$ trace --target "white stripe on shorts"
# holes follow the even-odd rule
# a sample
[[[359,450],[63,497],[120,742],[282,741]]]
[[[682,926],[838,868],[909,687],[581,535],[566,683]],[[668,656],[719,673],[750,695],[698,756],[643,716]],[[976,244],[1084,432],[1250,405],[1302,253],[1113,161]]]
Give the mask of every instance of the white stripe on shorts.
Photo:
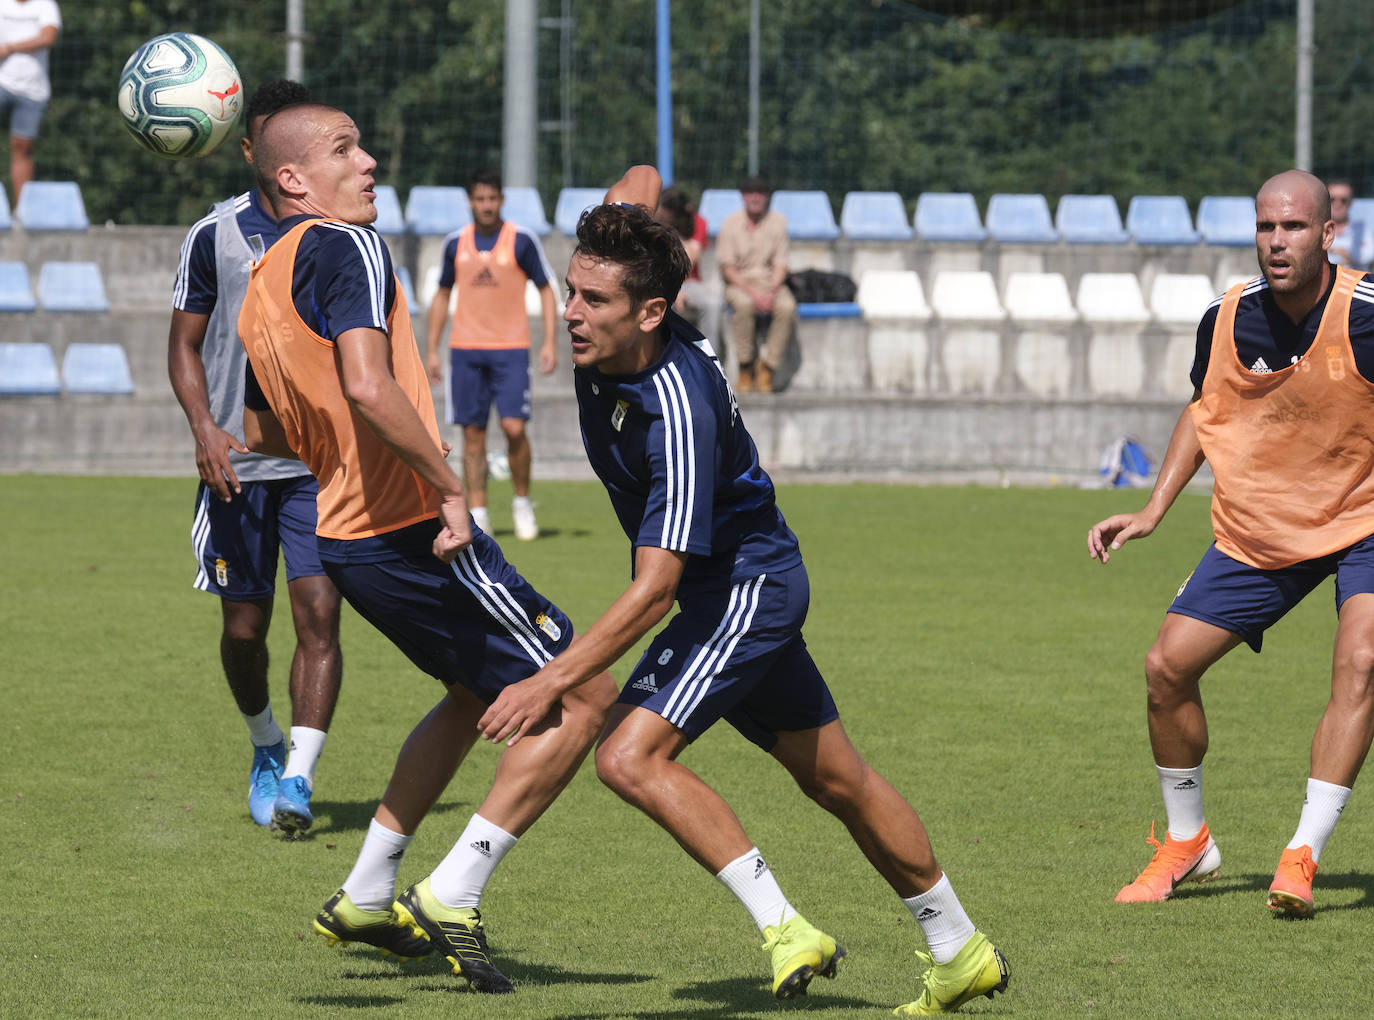
[[[204,568],[204,555],[210,534],[209,507],[210,491],[208,487],[204,487],[197,502],[191,533],[193,550],[197,563],[197,572],[193,585],[197,590],[210,591],[209,577]]]
[[[554,658],[542,645],[531,622],[527,619],[517,600],[503,584],[493,581],[481,567],[473,547],[469,545],[463,549],[451,565],[456,576],[483,606],[491,617],[501,623],[514,640],[522,647],[536,665],[541,667]]]
[[[766,574],[732,587],[728,606],[721,624],[684,671],[681,681],[663,712],[664,718],[674,725],[685,729],[685,722],[708,693],[712,679],[719,675],[743,635],[748,631],[757,608],[761,588],[767,575]]]

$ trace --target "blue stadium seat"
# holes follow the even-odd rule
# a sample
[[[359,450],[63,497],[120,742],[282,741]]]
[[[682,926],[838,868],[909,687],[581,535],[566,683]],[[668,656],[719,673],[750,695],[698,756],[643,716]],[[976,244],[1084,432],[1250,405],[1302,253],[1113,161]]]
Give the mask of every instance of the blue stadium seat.
[[[1204,196],[1199,204],[1197,218],[1197,230],[1208,245],[1233,246],[1247,246],[1255,244],[1256,230],[1256,212],[1254,198],[1239,196]]]
[[[524,227],[542,237],[550,234],[551,226],[547,220],[541,196],[536,188],[525,186],[508,186],[503,188],[504,200],[500,213],[502,219]]]
[[[583,211],[590,207],[600,204],[604,198],[607,188],[568,187],[561,190],[558,197],[555,212],[555,225],[559,232],[570,237],[575,235],[578,221]]]
[[[390,185],[376,185],[374,189],[376,195],[375,206],[378,215],[373,225],[378,232],[387,237],[405,234],[406,226],[398,195],[394,187]]]
[[[410,189],[405,209],[405,222],[409,230],[417,236],[444,236],[467,225],[472,219],[466,189],[460,186],[432,186],[418,185]]]
[[[799,302],[797,306],[798,318],[803,320],[837,318],[861,318],[863,314],[861,306],[855,302],[821,302],[807,303]]]
[[[914,225],[917,237],[926,241],[947,241],[980,242],[987,238],[987,232],[983,227],[973,195],[968,193],[923,193],[918,198],[915,212]]]
[[[1084,195],[1070,194],[1061,196],[1056,211],[1055,225],[1062,239],[1069,243],[1096,244],[1123,244],[1129,241],[1129,234],[1124,230],[1116,199],[1110,195]]]
[[[109,308],[98,265],[93,262],[47,262],[41,267],[37,290],[38,305],[45,311],[70,312],[107,312]]]
[[[789,238],[799,240],[834,240],[840,236],[828,195],[822,191],[806,191],[778,190],[771,196],[770,209],[783,215],[787,221]]]
[[[995,194],[990,197],[986,218],[987,230],[993,240],[1004,243],[1055,243],[1059,237],[1053,225],[1046,199],[1041,194]]]
[[[739,191],[734,189],[704,189],[698,208],[698,213],[707,221],[709,237],[715,237],[724,219],[733,212],[743,208],[743,199]]]
[[[30,181],[21,191],[15,215],[21,225],[27,230],[87,230],[89,225],[79,186],[75,181]]]
[[[418,310],[418,305],[411,275],[407,267],[403,265],[395,265],[394,268],[410,311],[414,315]]]
[[[843,235],[852,240],[897,241],[911,240],[914,232],[908,220],[902,196],[895,192],[878,192],[852,191],[845,195],[841,211],[840,224]]]
[[[1137,244],[1181,245],[1197,244],[1198,236],[1193,227],[1186,201],[1180,196],[1134,196],[1128,206],[1126,228]]]
[[[1349,220],[1363,224],[1368,229],[1374,226],[1374,198],[1354,198],[1349,209]]]
[[[65,351],[62,364],[62,383],[67,393],[131,395],[135,391],[128,361],[123,347],[116,343],[70,343]]]
[[[44,343],[22,343],[0,342],[0,395],[55,395],[61,392],[57,367],[50,345]]]
[[[33,312],[36,306],[26,266],[21,262],[0,262],[0,312]]]

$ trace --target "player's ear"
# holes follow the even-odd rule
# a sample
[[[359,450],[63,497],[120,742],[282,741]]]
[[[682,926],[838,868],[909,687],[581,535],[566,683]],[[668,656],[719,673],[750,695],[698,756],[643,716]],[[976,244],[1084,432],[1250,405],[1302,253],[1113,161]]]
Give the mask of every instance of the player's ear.
[[[241,150],[246,162],[252,166],[253,163],[252,140],[245,134],[241,139]]]
[[[300,197],[304,195],[306,191],[305,183],[295,164],[288,163],[278,167],[275,177],[279,193],[284,196]]]
[[[661,297],[648,298],[641,304],[638,314],[638,328],[644,333],[650,333],[658,329],[665,317],[668,309],[668,304],[665,298]]]

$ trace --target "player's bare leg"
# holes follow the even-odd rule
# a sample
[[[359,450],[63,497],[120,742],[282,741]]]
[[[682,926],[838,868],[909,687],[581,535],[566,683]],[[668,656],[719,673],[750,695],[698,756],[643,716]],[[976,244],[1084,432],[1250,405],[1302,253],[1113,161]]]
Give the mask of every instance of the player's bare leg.
[[[463,425],[463,479],[465,499],[470,510],[487,507],[487,430],[485,426]]]
[[[751,914],[764,939],[773,971],[773,994],[781,1000],[805,993],[809,983],[817,974],[832,978],[846,951],[834,939],[809,924],[786,899],[726,800],[675,759],[687,745],[686,735],[658,714],[640,707],[616,705],[596,753],[597,774],[615,793],[659,823],[685,851],[731,890]]]
[[[1312,739],[1311,768],[1297,831],[1282,853],[1265,902],[1271,909],[1292,917],[1309,917],[1314,911],[1313,883],[1321,854],[1332,835],[1369,750],[1374,730],[1374,619],[1374,594],[1361,593],[1350,596],[1342,605],[1334,646],[1331,696]]]
[[[1181,614],[1166,613],[1155,642],[1146,657],[1147,714],[1150,738],[1168,821],[1168,830],[1163,843],[1154,837],[1153,824],[1149,841],[1157,850],[1138,877],[1118,892],[1116,902],[1155,902],[1169,898],[1177,886],[1186,881],[1205,881],[1218,874],[1222,858],[1205,821],[1202,802],[1202,763],[1208,747],[1208,734],[1199,683],[1206,670],[1243,640],[1233,632]]]
[[[221,662],[235,703],[248,725],[254,748],[249,787],[249,809],[254,821],[261,826],[270,826],[286,758],[285,738],[271,711],[268,680],[269,654],[266,640],[271,620],[273,598],[251,601],[220,600],[223,624],[220,646]]]
[[[397,922],[428,938],[475,991],[494,993],[510,992],[512,984],[492,962],[479,907],[483,890],[500,861],[570,781],[589,750],[618,692],[610,674],[604,673],[565,695],[547,718],[502,753],[491,789],[448,855],[429,877],[403,891],[395,902]],[[477,734],[476,724],[486,705],[466,703],[462,710],[468,747]],[[386,824],[381,810],[377,820]]]
[[[525,420],[518,418],[501,418],[501,425],[507,439],[508,461],[514,490],[513,517],[516,537],[524,542],[538,537],[539,529],[532,505],[529,499],[532,455]]]
[[[293,836],[305,832],[314,823],[310,803],[313,792],[315,771],[326,740],[340,688],[342,672],[342,655],[339,645],[340,596],[331,581],[323,575],[297,578],[287,583],[297,641],[289,674],[292,711],[289,747],[278,795],[273,804],[273,826]]]
[[[942,876],[925,829],[913,807],[861,757],[847,736],[839,720],[816,729],[781,733],[772,753],[809,797],[841,821],[866,857],[900,897],[908,898],[931,889]]]

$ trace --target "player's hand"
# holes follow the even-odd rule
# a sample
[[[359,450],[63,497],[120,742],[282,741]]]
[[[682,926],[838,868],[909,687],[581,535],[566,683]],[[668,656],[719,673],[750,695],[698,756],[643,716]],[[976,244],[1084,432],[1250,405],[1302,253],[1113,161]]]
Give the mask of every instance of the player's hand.
[[[443,382],[441,360],[439,354],[435,353],[426,357],[426,368],[429,380],[433,384],[438,384]]]
[[[447,459],[452,451],[453,448],[451,444],[441,439],[441,451],[444,458]]]
[[[465,500],[462,495],[448,497],[441,501],[439,512],[442,527],[432,543],[432,553],[443,562],[450,563],[472,540],[470,521]]]
[[[556,687],[542,678],[542,671],[527,679],[507,687],[489,707],[477,724],[481,737],[496,744],[508,738],[507,745],[512,746],[533,727],[539,723],[549,714],[559,697]]]
[[[242,454],[251,452],[243,443],[230,433],[214,425],[195,431],[196,447],[195,453],[197,466],[200,476],[217,499],[228,502],[242,490],[228,455],[230,449]]]
[[[761,313],[772,313],[775,304],[773,291],[764,289],[754,293],[754,303],[757,311]]]
[[[557,363],[557,352],[556,343],[546,342],[541,349],[538,360],[539,371],[544,375],[550,375],[555,371]]]
[[[1110,551],[1119,550],[1126,541],[1147,536],[1154,531],[1158,521],[1142,511],[1140,512],[1114,515],[1094,525],[1089,531],[1087,540],[1089,555],[1105,564],[1110,560]]]

